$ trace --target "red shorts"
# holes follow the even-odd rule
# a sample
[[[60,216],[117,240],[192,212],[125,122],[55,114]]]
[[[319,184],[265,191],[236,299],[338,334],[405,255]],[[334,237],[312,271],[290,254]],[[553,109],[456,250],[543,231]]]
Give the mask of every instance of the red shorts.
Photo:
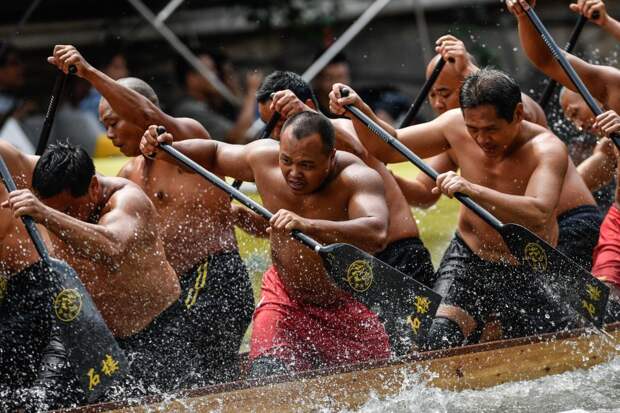
[[[601,280],[620,286],[620,210],[614,205],[612,205],[600,228],[598,243],[593,253],[593,263],[592,273]]]
[[[377,315],[348,295],[341,304],[329,308],[299,303],[290,298],[284,288],[276,269],[272,266],[265,273],[263,277],[260,302],[254,314],[250,354],[250,360],[265,356],[277,358],[285,363],[291,370],[298,371],[321,367],[328,367],[386,358],[390,357],[390,348],[387,334]]]

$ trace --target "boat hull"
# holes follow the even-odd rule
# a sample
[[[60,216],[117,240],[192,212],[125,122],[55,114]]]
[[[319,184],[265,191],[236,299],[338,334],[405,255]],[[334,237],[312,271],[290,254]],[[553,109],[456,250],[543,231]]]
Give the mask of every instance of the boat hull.
[[[614,339],[595,333],[581,330],[555,335],[500,341],[448,350],[416,354],[397,361],[365,363],[360,365],[308,372],[291,377],[275,377],[265,381],[248,380],[183,392],[174,401],[145,400],[142,405],[130,406],[125,403],[112,403],[98,405],[72,410],[76,412],[94,411],[129,412],[173,411],[178,412],[256,412],[315,411],[321,408],[338,410],[359,408],[373,397],[381,398],[396,395],[409,385],[421,383],[446,390],[483,389],[504,383],[533,379],[578,369],[584,369],[610,360],[619,355],[620,322],[606,327]]]

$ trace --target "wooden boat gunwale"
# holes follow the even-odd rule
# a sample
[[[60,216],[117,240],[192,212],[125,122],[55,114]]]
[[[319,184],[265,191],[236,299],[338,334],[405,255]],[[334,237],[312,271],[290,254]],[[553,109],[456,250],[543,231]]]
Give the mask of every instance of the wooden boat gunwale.
[[[340,375],[346,373],[369,371],[373,369],[406,367],[415,363],[427,361],[435,361],[469,355],[482,354],[496,350],[506,349],[522,346],[530,346],[538,343],[559,342],[580,337],[599,336],[597,331],[587,328],[512,339],[501,340],[449,349],[410,354],[397,359],[372,361],[350,365],[319,369],[285,375],[281,375],[258,379],[244,379],[233,382],[218,384],[196,389],[181,390],[175,394],[175,399],[190,399],[223,393],[231,393],[247,389],[265,387],[289,382],[293,383],[316,378]],[[64,410],[68,413],[98,412],[149,405],[162,402],[167,398],[157,395],[143,398],[137,401],[117,401],[79,407],[74,409]],[[606,330],[611,333],[620,332],[620,321],[606,326]]]

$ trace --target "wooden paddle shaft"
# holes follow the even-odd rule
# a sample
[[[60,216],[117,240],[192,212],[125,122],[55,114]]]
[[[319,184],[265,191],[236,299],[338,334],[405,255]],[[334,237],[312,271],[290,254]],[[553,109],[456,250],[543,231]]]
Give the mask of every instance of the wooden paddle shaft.
[[[567,44],[564,50],[569,53],[573,51],[584,27],[588,20],[588,18],[583,15],[580,15],[577,22],[574,27]],[[550,79],[543,93],[539,102],[540,106],[545,109],[549,102],[557,85],[557,81]],[[592,17],[594,19],[598,19],[598,12],[595,12]]]
[[[346,105],[346,109],[350,112],[360,121],[366,125],[366,127],[399,152],[432,179],[435,182],[439,174],[408,148],[398,140],[392,136],[366,115],[358,108],[350,105]],[[481,206],[468,196],[457,192],[454,197],[460,202],[469,208],[488,224],[498,231],[503,227],[503,223]],[[348,95],[348,89],[344,89],[340,92],[344,96]]]
[[[36,227],[33,219],[28,216],[22,216],[21,218],[31,238],[40,257],[45,261],[49,261],[49,253]],[[2,156],[0,154],[0,174],[1,176],[8,193],[18,190],[17,189],[7,165]]]
[[[39,156],[42,155],[46,148],[49,138],[55,117],[55,114],[60,100],[61,100],[63,91],[67,80],[67,76],[64,72],[60,71],[57,75],[44,120],[39,139],[35,154]],[[77,68],[73,64],[69,68],[69,73],[74,75],[77,71]]]
[[[270,220],[273,215],[270,211],[237,189],[227,183],[219,177],[206,169],[170,145],[165,143],[160,143],[160,148],[170,156],[207,180],[217,187],[230,195],[234,199],[238,201],[267,220]],[[298,231],[293,231],[293,236],[307,246],[318,252],[324,247],[324,246],[312,238]],[[161,134],[165,132],[164,127],[158,127],[158,133]]]
[[[561,50],[539,18],[534,9],[530,7],[525,11],[528,17],[557,61],[587,104],[591,110],[596,116],[600,115],[603,111],[594,99],[589,91],[581,79],[572,66],[563,55]],[[614,133],[609,136],[617,147],[620,148],[620,134]]]
[[[422,106],[435,82],[439,76],[446,63],[446,61],[442,58],[440,58],[433,70],[430,76],[424,84],[422,88],[398,128],[403,128],[409,126],[419,111]]]

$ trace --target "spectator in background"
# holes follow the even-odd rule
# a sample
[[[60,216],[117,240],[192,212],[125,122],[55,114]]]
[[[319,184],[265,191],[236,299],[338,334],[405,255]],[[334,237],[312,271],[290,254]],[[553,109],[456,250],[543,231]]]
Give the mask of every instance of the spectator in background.
[[[241,99],[241,108],[237,109],[224,99],[214,87],[183,58],[179,57],[176,64],[177,78],[185,93],[173,110],[173,114],[178,117],[188,117],[198,120],[210,133],[212,138],[235,144],[241,144],[246,142],[246,132],[253,122],[256,116],[256,101],[255,94],[262,80],[262,74],[255,72],[248,73],[246,77],[246,89],[244,94],[230,61],[225,55],[211,51],[199,50],[192,51],[205,66],[214,72],[230,91]]]
[[[334,83],[351,84],[350,64],[345,54],[340,52],[317,74],[312,84],[314,90],[319,103],[319,108],[321,112],[330,117],[339,117],[329,111],[329,94]],[[328,49],[323,49],[316,54],[313,61],[315,61]]]
[[[28,136],[23,130],[18,120],[27,115],[34,107],[32,102],[23,100],[21,96],[21,90],[25,82],[25,68],[18,51],[14,46],[8,43],[0,42],[0,138],[9,142],[25,153],[29,154],[34,153],[34,147]]]

